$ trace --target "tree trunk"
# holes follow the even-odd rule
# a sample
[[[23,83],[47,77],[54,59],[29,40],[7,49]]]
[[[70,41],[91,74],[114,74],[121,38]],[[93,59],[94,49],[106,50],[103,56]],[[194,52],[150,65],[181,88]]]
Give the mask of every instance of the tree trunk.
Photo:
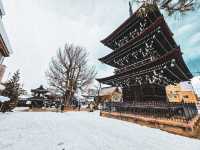
[[[66,106],[70,106],[71,104],[71,98],[72,100],[71,96],[71,92],[70,91],[66,91],[64,98],[64,105]]]

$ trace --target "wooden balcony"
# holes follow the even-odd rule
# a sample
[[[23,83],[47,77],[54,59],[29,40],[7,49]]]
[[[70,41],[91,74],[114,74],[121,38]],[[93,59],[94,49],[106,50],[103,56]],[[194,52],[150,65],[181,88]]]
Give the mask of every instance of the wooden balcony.
[[[0,65],[0,83],[2,79],[5,72],[6,66],[1,64]]]

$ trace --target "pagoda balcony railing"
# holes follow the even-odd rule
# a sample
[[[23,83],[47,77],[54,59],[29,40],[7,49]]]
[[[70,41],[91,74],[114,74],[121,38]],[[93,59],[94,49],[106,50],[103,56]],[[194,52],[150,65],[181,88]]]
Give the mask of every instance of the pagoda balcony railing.
[[[143,65],[147,64],[155,59],[153,58],[155,57],[151,57],[146,59],[145,59],[136,63],[126,66],[125,66],[122,68],[118,69],[114,69],[114,73],[117,74],[119,74],[127,71],[133,68],[142,66]]]

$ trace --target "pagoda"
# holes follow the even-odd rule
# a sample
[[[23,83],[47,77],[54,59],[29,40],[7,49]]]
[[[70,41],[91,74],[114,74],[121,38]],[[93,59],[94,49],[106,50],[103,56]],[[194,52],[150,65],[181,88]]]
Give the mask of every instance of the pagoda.
[[[160,12],[158,6],[154,4],[144,4],[134,13],[130,13],[130,17],[108,36],[101,41],[104,45],[112,49],[114,51],[98,60],[115,68],[114,75],[108,77],[96,79],[101,83],[122,88],[123,95],[122,102],[111,104],[115,108],[114,110],[118,112],[126,112],[138,115],[156,117],[161,117],[171,119],[181,119],[186,121],[190,120],[196,116],[198,112],[195,103],[184,103],[184,101],[179,103],[171,103],[167,98],[165,88],[168,85],[190,80],[193,76],[184,62],[180,48],[173,38],[173,34],[169,28],[163,16]]]

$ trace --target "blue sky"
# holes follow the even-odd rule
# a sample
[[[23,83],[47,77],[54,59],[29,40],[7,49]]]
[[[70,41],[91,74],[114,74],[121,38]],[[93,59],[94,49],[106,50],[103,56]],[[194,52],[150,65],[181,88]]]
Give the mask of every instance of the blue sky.
[[[97,69],[98,73],[97,77],[103,77],[111,75],[113,71],[113,69],[107,65],[101,64],[98,60],[98,58],[102,57],[111,52],[111,50],[99,42],[120,25],[123,21],[127,19],[129,15],[128,0],[81,0],[34,0],[22,0],[18,1],[8,0],[2,0],[7,15],[3,17],[3,21],[14,52],[12,56],[6,59],[5,64],[7,65],[7,69],[4,80],[8,79],[9,72],[13,72],[20,68],[23,84],[26,89],[36,88],[41,84],[48,85],[45,76],[45,72],[48,68],[49,61],[55,55],[58,48],[63,47],[66,42],[71,43],[85,47],[89,53],[89,66],[95,65]],[[178,17],[165,17],[170,27],[174,34],[175,39],[182,49],[184,58],[193,73],[199,69],[200,43],[200,11],[188,14],[182,18]],[[134,4],[133,9],[135,10],[139,7]]]
[[[170,27],[174,34],[174,37],[177,43],[178,44],[179,44],[183,53],[183,56],[185,61],[189,68],[190,68],[191,72],[195,72],[200,71],[200,18],[200,11],[198,10],[199,11],[188,13],[187,15],[180,17],[179,16],[176,20],[175,16],[173,17],[166,17],[166,19]]]

